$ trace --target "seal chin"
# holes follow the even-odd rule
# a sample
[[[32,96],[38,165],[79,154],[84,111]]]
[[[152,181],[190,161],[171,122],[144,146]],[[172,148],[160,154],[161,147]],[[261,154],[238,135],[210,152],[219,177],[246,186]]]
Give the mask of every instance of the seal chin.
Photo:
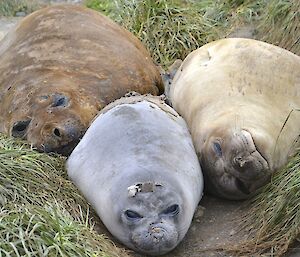
[[[221,177],[217,179],[205,176],[207,183],[207,188],[209,192],[220,197],[231,200],[241,200],[249,198],[256,194],[257,190],[262,186],[269,180],[270,176],[266,175],[261,178],[254,181],[244,180],[224,172],[224,173]]]
[[[256,147],[253,138],[249,132],[245,130],[240,130],[242,131],[215,137],[211,137],[205,147],[201,157],[201,161],[205,177],[209,182],[207,185],[210,192],[224,198],[235,200],[248,198],[254,194],[257,190],[259,188],[266,183],[270,177],[270,171],[268,163]]]
[[[77,139],[72,140],[74,141],[67,142],[63,145],[54,145],[46,144],[38,146],[37,149],[42,152],[50,153],[54,153],[54,152],[65,156],[69,156],[72,152],[73,150],[79,142],[80,141],[79,138]]]
[[[131,240],[135,250],[142,253],[146,253],[148,255],[154,255],[152,256],[162,255],[170,251],[175,248],[178,242],[178,237],[179,239],[178,233],[175,227],[170,224],[166,224],[161,222],[161,223],[149,225],[148,230],[141,230],[133,231],[131,236]]]

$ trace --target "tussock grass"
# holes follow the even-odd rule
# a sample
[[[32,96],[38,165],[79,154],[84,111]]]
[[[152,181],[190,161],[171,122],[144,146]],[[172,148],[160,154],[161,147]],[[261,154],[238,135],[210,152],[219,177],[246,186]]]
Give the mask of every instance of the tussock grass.
[[[93,229],[93,224],[88,205],[72,183],[66,179],[67,175],[64,168],[65,158],[55,155],[50,155],[36,152],[27,144],[21,141],[17,141],[0,134],[0,256],[101,256],[105,257],[112,256],[128,256],[125,250],[117,247],[103,235],[97,234]]]
[[[290,245],[298,239],[300,239],[300,150],[298,153],[290,161],[287,166],[274,175],[271,182],[263,188],[260,194],[252,200],[250,210],[244,218],[243,221],[243,229],[249,230],[250,235],[248,240],[234,247],[230,250],[242,256],[282,256],[288,249]]]
[[[231,31],[230,18],[238,19],[243,16],[255,15],[246,8],[241,8],[241,4],[236,4],[236,1],[217,1],[211,0],[195,1],[189,0],[185,1],[173,0],[163,0],[159,1],[153,0],[117,0],[113,1],[87,0],[86,5],[91,8],[102,11],[107,15],[137,36],[149,50],[155,62],[159,64],[165,68],[169,66],[177,59],[183,59],[192,51],[207,43],[225,36]]]
[[[38,4],[38,0],[1,0],[0,3],[0,16],[13,16],[18,12],[24,12],[27,14],[28,14],[36,10],[37,10],[40,5]]]
[[[271,0],[266,2],[265,12],[261,12],[261,18],[258,26],[259,36],[261,40],[280,46],[300,56],[300,1],[296,0]]]
[[[75,204],[79,204],[84,206],[84,200],[77,190],[75,190],[71,182],[66,179],[67,175],[64,169],[64,164],[65,158],[55,155],[49,155],[37,152],[30,148],[30,146],[23,142],[8,138],[1,134],[0,135],[0,185],[1,199],[0,203],[3,205],[15,201],[21,204],[25,203],[44,204],[49,198],[56,199],[62,203],[64,203],[66,207],[70,206],[71,207]],[[74,198],[76,198],[76,202],[74,202]]]
[[[218,28],[218,26],[226,27],[226,21],[228,12],[222,11],[221,5],[217,3],[218,1],[207,0],[203,1],[193,1],[163,0],[159,1],[151,0],[123,0],[111,1],[89,0],[86,2],[87,6],[103,12],[119,23],[138,37],[150,51],[155,62],[165,68],[171,65],[177,59],[183,59],[192,51],[209,42],[224,36],[224,31]],[[226,8],[230,8],[230,4],[227,4]]]
[[[219,37],[218,33],[214,28],[215,21],[211,20],[208,22],[206,18],[199,14],[199,9],[196,2],[188,1],[182,1],[164,0],[160,1],[150,0],[146,0],[142,1],[136,0],[131,1],[127,0],[122,0],[118,1],[114,1],[115,7],[114,11],[107,14],[138,37],[150,51],[155,62],[165,67],[169,66],[177,59],[183,59],[191,51],[210,41]]]
[[[20,205],[10,205],[0,210],[0,256],[91,256],[99,256],[103,257],[114,256],[125,256],[120,253],[104,235],[97,234],[86,224],[80,223],[74,219],[66,209],[61,207],[59,203],[49,203],[43,206],[44,207],[30,204]]]
[[[235,31],[242,27],[251,26],[254,32],[251,37],[281,46],[297,54],[300,54],[299,43],[300,32],[299,25],[299,1],[295,0],[284,0],[280,1],[276,0],[204,0],[199,1],[193,0],[187,0],[183,1],[175,0],[116,0],[112,1],[106,0],[86,0],[85,4],[89,7],[100,11],[107,15],[137,36],[149,50],[155,62],[165,68],[170,66],[177,59],[184,59],[188,53],[211,41],[221,38],[229,36]]]

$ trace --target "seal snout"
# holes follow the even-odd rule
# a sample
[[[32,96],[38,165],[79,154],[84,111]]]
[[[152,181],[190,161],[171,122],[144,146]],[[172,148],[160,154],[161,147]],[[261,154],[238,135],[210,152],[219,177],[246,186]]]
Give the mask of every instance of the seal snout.
[[[150,223],[147,231],[140,231],[132,235],[132,241],[134,245],[136,250],[152,255],[161,255],[173,249],[177,245],[178,239],[178,233],[175,227],[167,222],[160,222],[156,223]]]
[[[152,239],[155,244],[159,243],[162,239],[163,241],[164,235],[167,232],[164,229],[158,226],[151,226],[150,229],[149,234],[151,235]]]
[[[241,177],[245,179],[249,179],[251,180],[256,179],[265,175],[265,171],[269,169],[268,163],[266,160],[258,150],[255,144],[254,140],[252,136],[249,132],[245,130],[241,130],[241,133],[237,136],[239,143],[241,146],[237,153],[233,158],[232,162],[235,169],[239,172]]]
[[[82,126],[75,120],[70,119],[65,121],[62,123],[47,123],[43,126],[41,130],[41,134],[43,138],[45,143],[42,150],[46,152],[57,152],[64,155],[69,155],[79,141],[80,137],[82,137],[84,130]]]

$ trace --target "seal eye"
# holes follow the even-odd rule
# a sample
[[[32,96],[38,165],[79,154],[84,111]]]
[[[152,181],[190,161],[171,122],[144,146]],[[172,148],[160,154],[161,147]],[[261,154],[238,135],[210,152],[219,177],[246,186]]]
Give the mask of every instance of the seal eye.
[[[31,121],[32,120],[26,120],[24,121],[19,121],[14,123],[12,130],[12,136],[15,137],[24,137],[27,130],[28,126]]]
[[[66,96],[59,94],[55,94],[54,96],[54,100],[52,105],[50,106],[53,107],[64,107],[68,104],[68,100]]]
[[[45,95],[42,95],[38,97],[38,99],[40,102],[44,102],[44,101],[48,100],[49,96]]]
[[[213,148],[217,155],[220,157],[222,156],[222,150],[221,146],[218,142],[214,142],[213,144]]]
[[[134,211],[128,210],[126,210],[125,213],[126,217],[131,220],[141,219],[142,217],[141,215]]]
[[[179,211],[179,205],[177,204],[175,204],[170,206],[162,212],[162,214],[170,216],[174,216],[178,215]]]

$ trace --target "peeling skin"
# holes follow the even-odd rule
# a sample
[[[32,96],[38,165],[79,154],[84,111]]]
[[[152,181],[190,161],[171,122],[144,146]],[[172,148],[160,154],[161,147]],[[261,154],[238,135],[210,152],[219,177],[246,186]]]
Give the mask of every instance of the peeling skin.
[[[130,33],[98,12],[82,7],[70,5],[57,5],[37,11],[23,19],[0,43],[0,131],[9,135],[13,135],[12,128],[17,122],[31,120],[22,138],[26,139],[40,150],[53,151],[69,154],[74,144],[83,134],[96,114],[107,104],[131,91],[135,91],[142,94],[149,93],[156,95],[163,92],[163,87],[159,72],[143,45]],[[72,123],[74,128],[64,128],[65,119]],[[57,105],[58,97],[66,99],[66,103]],[[52,132],[60,130],[56,135]],[[62,150],[68,148],[68,151]]]
[[[287,163],[289,157],[293,155],[299,144],[300,113],[291,111],[300,109],[300,57],[284,49],[259,41],[248,39],[231,38],[216,41],[205,45],[187,56],[173,80],[170,91],[170,101],[177,112],[186,120],[192,135],[194,144],[201,163],[206,180],[206,189],[210,192],[224,198],[235,199],[244,199],[252,196],[258,188],[267,183],[273,173]]]
[[[150,181],[148,182],[141,182],[131,186],[127,188],[128,192],[128,197],[132,197],[136,196],[137,193],[142,192],[142,193],[155,192],[157,187],[161,187],[163,185],[156,183],[154,183]],[[152,108],[155,108],[153,107],[149,106]]]

